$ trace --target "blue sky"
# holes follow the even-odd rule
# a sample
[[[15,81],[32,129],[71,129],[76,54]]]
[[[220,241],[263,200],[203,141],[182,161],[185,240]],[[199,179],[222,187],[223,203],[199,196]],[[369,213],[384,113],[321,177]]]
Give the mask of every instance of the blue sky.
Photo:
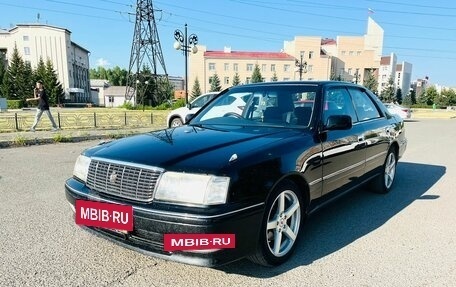
[[[383,54],[388,55],[392,52],[396,53],[399,62],[406,61],[413,64],[413,79],[428,77],[432,83],[448,86],[456,86],[456,2],[452,0],[429,1],[421,0],[354,0],[350,1],[330,0],[323,1],[301,0],[154,0],[155,16],[163,55],[168,74],[174,76],[184,76],[184,56],[173,48],[175,29],[184,29],[184,24],[188,23],[188,33],[194,33],[198,36],[199,44],[207,46],[208,50],[222,50],[226,46],[242,51],[280,51],[284,41],[293,40],[294,36],[321,36],[335,39],[339,35],[348,35],[360,36],[365,34],[367,26],[368,8],[375,12],[369,15],[384,29],[384,45]],[[36,23],[39,14],[39,22],[66,28],[72,32],[72,40],[90,51],[90,65],[95,68],[99,63],[110,69],[116,65],[128,70],[135,19],[134,15],[136,1],[129,0],[0,0],[0,28],[7,29],[19,23]]]

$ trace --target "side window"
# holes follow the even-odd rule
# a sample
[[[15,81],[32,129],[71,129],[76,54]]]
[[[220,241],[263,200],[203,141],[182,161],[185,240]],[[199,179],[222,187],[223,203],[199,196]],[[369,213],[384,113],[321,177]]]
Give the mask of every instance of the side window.
[[[363,121],[378,118],[380,117],[380,114],[376,106],[369,96],[362,90],[354,88],[349,88],[349,91],[353,98],[353,102],[355,107],[356,112],[360,121]]]
[[[192,104],[192,108],[198,108],[203,106],[210,98],[210,96],[204,96],[202,97],[201,97],[195,100]]]
[[[342,87],[336,87],[338,88],[333,88],[326,91],[324,95],[323,116],[323,121],[325,124],[329,116],[334,115],[349,115],[352,119],[353,124],[358,121],[356,113],[354,108],[352,99],[350,95],[346,89]]]

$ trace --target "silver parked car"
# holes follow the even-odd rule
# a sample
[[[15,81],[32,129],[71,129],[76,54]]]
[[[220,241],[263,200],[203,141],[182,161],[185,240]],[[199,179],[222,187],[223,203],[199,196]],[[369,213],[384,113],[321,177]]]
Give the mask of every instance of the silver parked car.
[[[385,105],[390,113],[399,115],[402,119],[410,119],[411,117],[411,109],[394,103],[386,103],[383,105]]]

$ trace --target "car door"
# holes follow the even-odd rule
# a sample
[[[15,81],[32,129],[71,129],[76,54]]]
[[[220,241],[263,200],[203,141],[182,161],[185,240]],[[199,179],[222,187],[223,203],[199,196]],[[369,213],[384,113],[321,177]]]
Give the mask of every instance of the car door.
[[[358,180],[364,173],[366,155],[364,137],[364,130],[362,126],[358,124],[358,120],[351,97],[347,90],[344,86],[332,87],[324,91],[323,98],[322,120],[324,124],[330,115],[349,115],[352,119],[352,129],[327,131],[321,134],[323,163],[322,178],[323,185],[322,190],[322,195],[328,194],[337,190],[343,191],[357,184]]]
[[[367,175],[372,171],[382,166],[386,158],[390,140],[394,131],[394,126],[389,123],[385,114],[381,111],[376,103],[375,95],[371,94],[365,89],[361,87],[349,87],[348,90],[352,97],[357,115],[359,119],[359,125],[361,125],[365,131],[364,138],[366,153],[366,164],[365,171]]]

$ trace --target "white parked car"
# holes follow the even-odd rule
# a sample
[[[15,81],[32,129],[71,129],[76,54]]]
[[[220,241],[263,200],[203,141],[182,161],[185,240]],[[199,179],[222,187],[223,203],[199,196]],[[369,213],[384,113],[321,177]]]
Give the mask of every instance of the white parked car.
[[[385,103],[385,105],[390,113],[396,114],[400,116],[403,119],[410,119],[411,117],[411,109],[397,104],[391,103]]]
[[[209,92],[199,96],[192,101],[188,106],[178,108],[170,112],[167,117],[167,123],[168,127],[175,127],[183,125],[184,122],[187,115],[196,113],[201,107],[217,95],[220,92]]]

